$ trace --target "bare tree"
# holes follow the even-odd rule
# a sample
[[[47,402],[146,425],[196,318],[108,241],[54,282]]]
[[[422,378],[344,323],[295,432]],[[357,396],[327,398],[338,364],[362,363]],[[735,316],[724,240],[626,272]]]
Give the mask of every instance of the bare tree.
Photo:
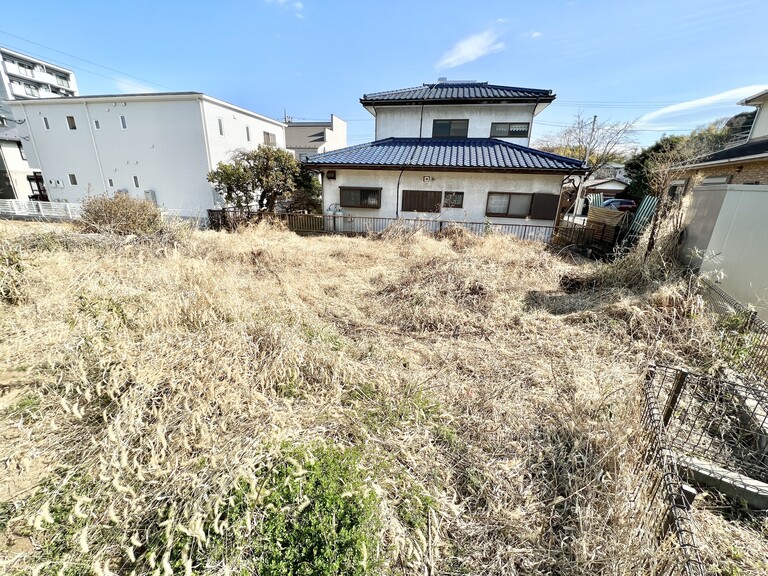
[[[535,146],[542,150],[582,160],[586,159],[588,164],[585,179],[589,177],[610,162],[621,161],[636,144],[632,131],[635,122],[613,122],[608,120],[594,123],[592,118],[584,117],[581,111],[575,116],[572,124],[537,140]]]

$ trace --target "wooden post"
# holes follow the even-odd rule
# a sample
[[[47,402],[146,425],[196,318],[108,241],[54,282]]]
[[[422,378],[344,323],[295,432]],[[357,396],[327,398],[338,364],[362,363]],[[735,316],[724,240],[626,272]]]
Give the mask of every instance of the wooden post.
[[[663,425],[666,427],[679,400],[680,395],[689,373],[687,370],[680,370],[676,375],[672,390],[668,400],[664,409],[663,418],[662,416]]]

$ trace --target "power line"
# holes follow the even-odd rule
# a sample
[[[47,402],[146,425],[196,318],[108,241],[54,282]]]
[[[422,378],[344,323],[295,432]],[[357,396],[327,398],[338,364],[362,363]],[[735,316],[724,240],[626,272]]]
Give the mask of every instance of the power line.
[[[113,68],[108,67],[63,51],[48,46],[0,29],[0,33],[41,47],[98,67],[107,70],[114,72],[122,76],[130,78],[171,90],[174,89],[163,84],[135,76]],[[94,72],[80,67],[72,66],[73,68],[79,69],[88,73],[112,80],[124,80],[124,78],[115,78]],[[47,59],[39,55],[36,55],[30,54],[43,59]],[[63,65],[70,66],[69,64],[63,63]]]

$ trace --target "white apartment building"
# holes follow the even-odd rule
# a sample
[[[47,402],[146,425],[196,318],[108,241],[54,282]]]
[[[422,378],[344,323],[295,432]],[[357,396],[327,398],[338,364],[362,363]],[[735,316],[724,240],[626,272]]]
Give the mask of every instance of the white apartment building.
[[[239,149],[254,149],[263,144],[285,148],[285,125],[281,122],[196,92],[178,92],[125,95],[104,95],[17,101],[10,103],[16,117],[23,120],[18,130],[22,139],[28,138],[28,157],[41,167],[50,200],[77,203],[89,196],[122,192],[151,200],[165,208],[186,216],[198,216],[222,201],[205,177],[221,161],[229,161],[232,152]]]
[[[67,69],[25,54],[0,46],[0,198],[27,200],[28,197],[45,198],[40,171],[31,169],[24,148],[28,143],[17,134],[16,125],[19,119],[13,117],[9,101],[77,96],[77,85],[74,73]],[[37,169],[38,165],[32,163],[32,167]]]
[[[311,122],[305,121],[301,122],[287,121],[286,126],[286,145],[288,149],[293,151],[299,161],[304,161],[310,156],[325,152],[341,149],[347,146],[347,122],[332,114],[330,122]]]

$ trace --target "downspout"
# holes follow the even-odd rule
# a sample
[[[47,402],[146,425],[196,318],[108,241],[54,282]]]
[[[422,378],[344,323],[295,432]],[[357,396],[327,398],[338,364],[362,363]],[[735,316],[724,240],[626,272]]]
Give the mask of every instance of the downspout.
[[[87,121],[89,128],[89,132],[94,150],[104,191],[106,192],[107,188],[102,165],[96,142],[93,128],[90,115],[88,109],[87,103],[83,100],[83,105],[85,112]],[[86,187],[86,192],[88,191]]]

